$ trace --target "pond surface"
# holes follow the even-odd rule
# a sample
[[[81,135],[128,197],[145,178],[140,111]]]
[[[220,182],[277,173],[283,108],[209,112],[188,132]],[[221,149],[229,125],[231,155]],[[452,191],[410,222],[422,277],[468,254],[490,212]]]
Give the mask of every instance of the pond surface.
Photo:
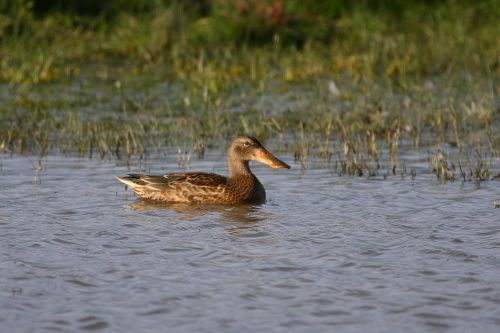
[[[260,206],[225,207],[176,205],[157,207],[142,203],[113,176],[139,171],[138,163],[130,168],[112,162],[48,155],[39,165],[36,157],[2,155],[0,159],[0,327],[2,332],[102,331],[125,332],[404,332],[500,332],[500,209],[494,209],[492,203],[500,198],[500,181],[439,183],[426,169],[425,156],[413,158],[418,170],[416,178],[392,176],[386,178],[340,177],[329,168],[312,168],[303,174],[297,165],[292,163],[293,170],[272,170],[259,165],[252,166],[267,190],[268,202]],[[224,156],[209,153],[203,161],[191,161],[189,169],[225,173]],[[154,174],[178,171],[174,155],[148,161],[141,169]],[[294,158],[277,154],[288,163]]]

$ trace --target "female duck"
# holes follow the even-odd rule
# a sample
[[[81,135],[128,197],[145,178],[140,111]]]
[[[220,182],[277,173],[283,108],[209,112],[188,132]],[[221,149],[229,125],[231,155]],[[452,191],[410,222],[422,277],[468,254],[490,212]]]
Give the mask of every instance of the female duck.
[[[290,166],[280,160],[266,150],[256,138],[245,136],[240,136],[235,139],[229,148],[227,156],[227,162],[230,176],[226,177],[217,174],[198,172],[174,173],[163,175],[154,175],[132,174],[122,177],[115,177],[120,181],[132,188],[141,198],[172,203],[197,203],[222,204],[263,203],[266,197],[264,188],[258,179],[251,171],[249,167],[249,161],[254,160],[274,168],[290,168]]]

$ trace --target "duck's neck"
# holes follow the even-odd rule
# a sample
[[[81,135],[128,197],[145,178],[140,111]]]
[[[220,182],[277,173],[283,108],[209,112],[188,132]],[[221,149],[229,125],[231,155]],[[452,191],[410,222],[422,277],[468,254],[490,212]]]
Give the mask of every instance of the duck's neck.
[[[227,163],[229,171],[229,178],[248,177],[252,176],[253,175],[249,167],[249,161],[235,160],[228,158]]]

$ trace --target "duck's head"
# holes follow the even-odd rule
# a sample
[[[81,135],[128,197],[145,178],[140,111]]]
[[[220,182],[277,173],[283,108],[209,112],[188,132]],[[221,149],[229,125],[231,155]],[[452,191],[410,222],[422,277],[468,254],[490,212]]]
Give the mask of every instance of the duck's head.
[[[246,162],[253,160],[264,164],[272,168],[285,168],[290,169],[289,165],[280,160],[263,147],[262,145],[256,138],[248,136],[238,136],[232,143],[229,149],[228,155],[229,163],[240,161]]]

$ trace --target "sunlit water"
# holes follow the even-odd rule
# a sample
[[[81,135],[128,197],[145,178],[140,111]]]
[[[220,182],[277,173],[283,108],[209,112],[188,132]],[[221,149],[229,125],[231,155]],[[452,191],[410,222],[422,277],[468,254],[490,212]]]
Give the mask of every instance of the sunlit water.
[[[127,167],[110,162],[49,155],[42,163],[43,170],[37,172],[38,160],[34,157],[2,155],[0,181],[0,332],[71,331],[163,332],[500,332],[500,209],[493,209],[493,200],[500,199],[500,181],[439,183],[422,163],[416,178],[395,176],[373,179],[339,176],[329,168],[312,168],[303,174],[295,164],[292,170],[274,170],[255,165],[253,169],[267,189],[268,202],[262,206],[239,207],[169,206],[157,207],[141,203],[113,177],[131,171],[138,171],[138,166]],[[212,155],[201,161],[191,161],[190,170],[225,172],[223,155]],[[178,171],[173,157],[153,160],[142,167],[153,174]],[[292,157],[284,155],[284,160],[290,162]]]

